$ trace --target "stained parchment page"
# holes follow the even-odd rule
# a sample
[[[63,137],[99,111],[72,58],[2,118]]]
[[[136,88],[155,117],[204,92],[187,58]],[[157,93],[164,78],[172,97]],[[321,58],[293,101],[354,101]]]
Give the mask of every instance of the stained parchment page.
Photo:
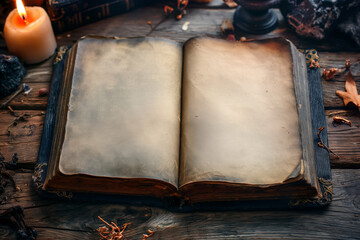
[[[294,173],[300,164],[302,156],[302,151],[300,139],[298,115],[294,90],[291,54],[289,44],[284,40],[278,41],[234,43],[215,39],[203,38],[198,38],[189,41],[185,47],[183,89],[183,102],[180,186],[197,181],[225,181],[237,183],[258,184],[272,184],[281,183]]]
[[[173,41],[150,39],[128,39],[122,40],[88,38],[80,41],[78,46],[68,112],[65,136],[60,157],[59,170],[64,174],[85,174],[106,177],[137,178],[152,178],[162,180],[177,186],[178,182],[180,111],[181,78],[182,60],[182,46]]]

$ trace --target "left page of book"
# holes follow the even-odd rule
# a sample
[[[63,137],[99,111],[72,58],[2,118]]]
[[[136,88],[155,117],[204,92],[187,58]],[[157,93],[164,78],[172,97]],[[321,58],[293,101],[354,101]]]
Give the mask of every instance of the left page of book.
[[[175,42],[148,38],[118,39],[99,38],[84,38],[78,43],[68,107],[64,138],[58,164],[58,171],[64,175],[82,174],[98,177],[134,179],[154,179],[163,181],[177,187],[178,183],[180,120],[181,78],[182,66],[182,46]]]

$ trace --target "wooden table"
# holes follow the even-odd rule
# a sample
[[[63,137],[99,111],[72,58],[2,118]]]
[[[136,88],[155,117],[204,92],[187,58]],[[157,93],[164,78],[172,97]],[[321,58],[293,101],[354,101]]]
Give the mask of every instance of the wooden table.
[[[331,157],[334,191],[333,201],[328,209],[321,210],[283,211],[246,211],[175,213],[159,208],[115,204],[80,202],[71,202],[50,200],[39,197],[31,187],[31,177],[36,160],[45,116],[40,114],[46,111],[47,97],[39,97],[38,92],[40,88],[49,88],[51,80],[53,58],[40,64],[27,67],[28,72],[23,81],[33,89],[29,95],[20,95],[9,104],[19,114],[27,113],[35,116],[10,128],[15,118],[7,109],[0,110],[0,150],[9,162],[14,152],[18,153],[19,159],[18,169],[10,172],[21,190],[10,194],[7,203],[0,205],[0,212],[12,206],[20,205],[24,208],[25,222],[38,231],[38,239],[100,239],[95,229],[104,225],[96,216],[100,216],[107,220],[121,224],[131,222],[124,234],[127,239],[141,239],[143,234],[149,229],[157,232],[149,239],[237,239],[241,238],[334,239],[351,239],[360,238],[360,114],[345,108],[340,98],[336,96],[335,90],[344,90],[345,75],[341,74],[330,81],[323,81],[323,92],[327,118],[329,139],[329,146],[340,158]],[[144,8],[111,18],[64,33],[57,36],[58,45],[70,45],[82,36],[88,34],[113,35],[124,37],[139,36],[165,37],[183,42],[192,36],[208,35],[221,37],[220,25],[223,19],[232,17],[234,10],[214,4],[215,6],[192,7],[187,10],[188,14],[180,21],[164,17],[162,7],[155,6]],[[289,37],[300,49],[313,48],[319,50],[321,67],[342,67],[347,58],[353,62],[360,61],[359,48],[341,36],[322,42],[300,39],[286,27],[282,19],[279,28],[270,34],[256,37],[261,38],[275,36]],[[0,226],[0,239],[15,239],[15,232],[8,226]],[[352,126],[344,125],[333,125],[332,116],[342,116],[352,121]],[[358,89],[360,89],[360,65],[353,70]],[[6,52],[5,41],[0,38],[0,52]],[[182,27],[185,22],[189,22],[188,28],[185,32]],[[243,35],[249,38],[255,37]]]

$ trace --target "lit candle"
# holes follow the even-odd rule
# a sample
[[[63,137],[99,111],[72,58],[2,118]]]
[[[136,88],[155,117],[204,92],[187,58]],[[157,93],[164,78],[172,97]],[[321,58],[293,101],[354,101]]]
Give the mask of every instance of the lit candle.
[[[39,7],[27,7],[25,8],[21,0],[16,0],[17,10],[15,9],[9,14],[6,20],[4,28],[4,33],[6,42],[9,52],[17,56],[26,63],[31,64],[40,62],[50,57],[54,52],[56,48],[56,42],[55,38],[49,17],[43,8]]]

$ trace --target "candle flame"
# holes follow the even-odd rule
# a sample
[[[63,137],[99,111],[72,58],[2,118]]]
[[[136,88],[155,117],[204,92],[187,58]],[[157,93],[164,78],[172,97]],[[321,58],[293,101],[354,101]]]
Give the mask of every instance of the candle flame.
[[[19,15],[23,20],[26,20],[27,16],[25,8],[21,0],[16,0],[16,4]]]

